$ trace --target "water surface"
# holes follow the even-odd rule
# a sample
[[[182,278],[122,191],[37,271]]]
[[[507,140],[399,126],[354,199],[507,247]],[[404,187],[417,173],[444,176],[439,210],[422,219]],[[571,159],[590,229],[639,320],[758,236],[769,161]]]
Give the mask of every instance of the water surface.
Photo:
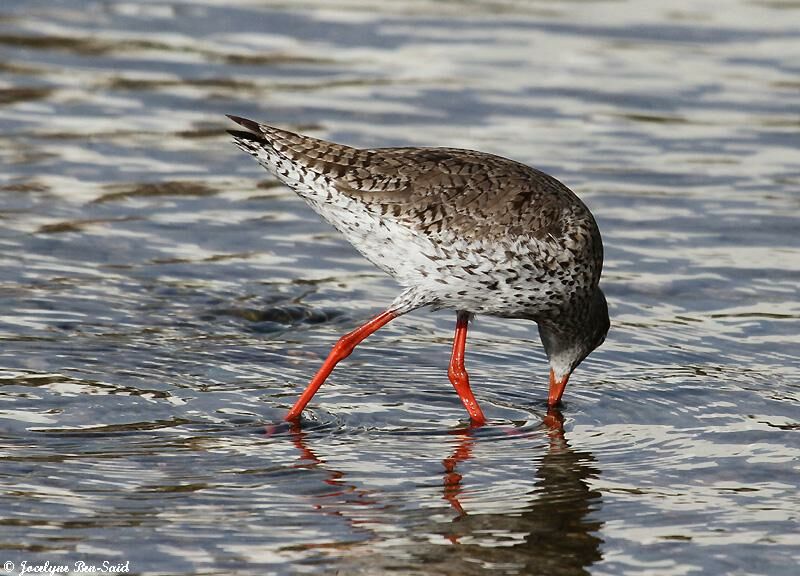
[[[743,574],[794,575],[800,558],[798,487],[800,364],[800,137],[800,2],[734,1],[721,11],[716,3],[510,2],[317,2],[177,1],[169,3],[8,0],[0,6],[0,384],[0,562],[60,565],[126,563],[134,574]],[[607,340],[572,377],[561,413],[546,414],[547,367],[534,324],[479,317],[470,334],[466,366],[490,425],[472,430],[446,376],[454,313],[417,311],[386,326],[343,363],[318,394],[298,429],[280,420],[338,337],[387,305],[400,289],[363,259],[295,197],[228,142],[226,112],[358,146],[458,145],[508,156],[552,173],[580,194],[598,218],[607,250],[604,283],[614,324]]]

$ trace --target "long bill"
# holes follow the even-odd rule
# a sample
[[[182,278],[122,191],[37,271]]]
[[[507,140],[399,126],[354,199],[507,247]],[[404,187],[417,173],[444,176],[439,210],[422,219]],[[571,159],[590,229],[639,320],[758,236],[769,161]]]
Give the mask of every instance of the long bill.
[[[551,407],[557,406],[560,402],[568,381],[570,374],[568,373],[560,379],[557,379],[553,370],[551,368],[550,373],[550,381],[548,401],[548,406]]]

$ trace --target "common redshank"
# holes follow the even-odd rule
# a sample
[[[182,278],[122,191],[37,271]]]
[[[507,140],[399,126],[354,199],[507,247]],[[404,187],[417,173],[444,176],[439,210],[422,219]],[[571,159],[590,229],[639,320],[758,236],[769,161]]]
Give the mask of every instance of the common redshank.
[[[368,336],[397,317],[419,308],[454,309],[458,315],[448,376],[475,426],[487,421],[472,392],[464,361],[468,323],[475,314],[535,320],[550,367],[548,407],[559,404],[572,371],[605,339],[609,326],[607,303],[599,284],[603,260],[602,240],[594,217],[582,201],[560,181],[542,172],[506,158],[476,151],[448,148],[397,148],[359,149],[301,135],[236,116],[228,117],[247,130],[229,130],[236,145],[296,192],[372,263],[392,276],[405,288],[387,309],[362,326],[342,337],[285,418],[294,422],[337,364]]]

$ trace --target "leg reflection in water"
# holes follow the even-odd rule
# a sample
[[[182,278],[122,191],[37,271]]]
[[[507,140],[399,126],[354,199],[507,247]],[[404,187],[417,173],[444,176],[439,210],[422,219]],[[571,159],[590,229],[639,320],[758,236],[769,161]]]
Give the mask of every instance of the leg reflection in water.
[[[601,493],[590,487],[591,480],[600,474],[591,453],[574,449],[564,435],[563,417],[557,409],[550,409],[539,428],[523,432],[511,427],[498,439],[497,430],[468,427],[450,433],[456,438],[455,445],[441,462],[444,469],[438,497],[447,502],[445,509],[431,501],[430,471],[421,442],[441,445],[439,437],[377,436],[353,439],[352,446],[325,436],[306,435],[299,425],[292,425],[289,436],[298,454],[297,468],[306,468],[324,483],[324,490],[303,491],[303,498],[327,518],[336,517],[340,523],[333,541],[306,544],[306,549],[323,553],[332,574],[373,574],[392,573],[422,575],[457,574],[461,576],[490,573],[558,576],[588,574],[588,567],[601,559],[599,532],[603,524],[593,516],[602,504]],[[337,457],[318,457],[328,446]],[[378,452],[372,441],[386,451]],[[360,540],[345,543],[344,538]]]
[[[590,453],[574,450],[565,438],[562,414],[557,408],[550,408],[542,423],[547,439],[547,451],[539,463],[532,463],[536,478],[532,491],[520,493],[518,498],[523,501],[528,500],[526,510],[518,514],[506,514],[471,512],[468,505],[460,501],[464,480],[457,467],[471,458],[478,439],[473,436],[475,429],[469,428],[459,431],[459,444],[450,456],[443,461],[446,473],[443,488],[444,496],[458,515],[440,533],[450,542],[457,545],[457,552],[448,555],[446,562],[449,567],[464,562],[465,573],[470,573],[469,565],[480,564],[507,567],[516,573],[557,575],[588,574],[586,568],[602,558],[600,547],[602,540],[597,536],[603,524],[590,516],[601,507],[601,493],[589,487],[589,481],[600,473],[593,465],[595,459]],[[501,544],[486,543],[485,534],[514,535],[514,539]],[[443,561],[433,555],[432,562]]]
[[[442,461],[446,473],[444,479],[443,498],[448,501],[453,508],[458,512],[459,516],[464,516],[467,514],[462,507],[458,498],[462,490],[461,482],[462,476],[456,470],[458,463],[471,459],[472,453],[472,447],[474,440],[471,435],[472,427],[453,432],[459,436],[459,442],[458,446],[452,455]]]

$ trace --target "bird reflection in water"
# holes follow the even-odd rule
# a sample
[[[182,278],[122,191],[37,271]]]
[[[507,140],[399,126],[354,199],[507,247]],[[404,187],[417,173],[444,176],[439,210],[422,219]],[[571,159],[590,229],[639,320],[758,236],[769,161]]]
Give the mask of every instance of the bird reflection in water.
[[[396,555],[386,548],[382,554],[368,553],[369,567],[395,570],[414,567],[415,574],[483,574],[485,567],[494,566],[499,574],[509,569],[513,573],[559,575],[588,574],[588,567],[602,558],[598,534],[603,523],[591,516],[601,507],[601,493],[590,488],[589,482],[600,473],[593,465],[595,459],[590,453],[573,449],[565,437],[562,415],[558,409],[550,408],[543,420],[541,429],[547,437],[547,450],[540,460],[530,463],[536,479],[531,489],[518,495],[523,504],[509,513],[486,513],[469,510],[469,497],[463,486],[470,482],[458,468],[463,468],[484,441],[497,441],[497,437],[483,438],[477,433],[480,427],[468,427],[452,432],[458,440],[454,449],[442,462],[444,469],[442,496],[456,514],[447,522],[431,514],[414,528],[414,545]],[[328,476],[326,483],[337,488],[340,496],[346,492],[360,504],[382,508],[380,491],[373,491],[344,482],[343,473],[324,466]],[[307,437],[298,422],[290,427],[292,441],[298,450],[302,466],[316,467],[325,463],[308,446]],[[337,565],[348,565],[355,570],[366,558],[351,548],[349,557],[337,559]],[[320,511],[341,515],[339,498],[329,498],[329,506],[314,505]],[[446,545],[437,544],[425,535],[439,534]],[[534,443],[541,435],[526,433]],[[513,427],[507,434],[518,433]],[[491,534],[500,536],[492,542]]]
[[[549,408],[542,425],[548,440],[547,451],[536,469],[536,481],[532,490],[519,496],[529,500],[528,509],[518,514],[470,514],[458,497],[463,492],[462,477],[457,467],[471,458],[476,441],[474,427],[458,430],[459,442],[452,454],[443,460],[445,471],[443,483],[444,499],[448,501],[458,515],[439,533],[460,549],[456,557],[450,556],[446,561],[452,569],[453,562],[473,566],[477,563],[513,568],[522,574],[542,574],[555,575],[588,574],[587,567],[601,559],[600,545],[603,541],[597,536],[603,524],[590,516],[601,507],[601,493],[590,488],[589,481],[600,473],[593,465],[594,458],[590,453],[573,449],[565,437],[563,416],[557,408]],[[513,534],[516,540],[496,546],[469,543],[475,535]]]

